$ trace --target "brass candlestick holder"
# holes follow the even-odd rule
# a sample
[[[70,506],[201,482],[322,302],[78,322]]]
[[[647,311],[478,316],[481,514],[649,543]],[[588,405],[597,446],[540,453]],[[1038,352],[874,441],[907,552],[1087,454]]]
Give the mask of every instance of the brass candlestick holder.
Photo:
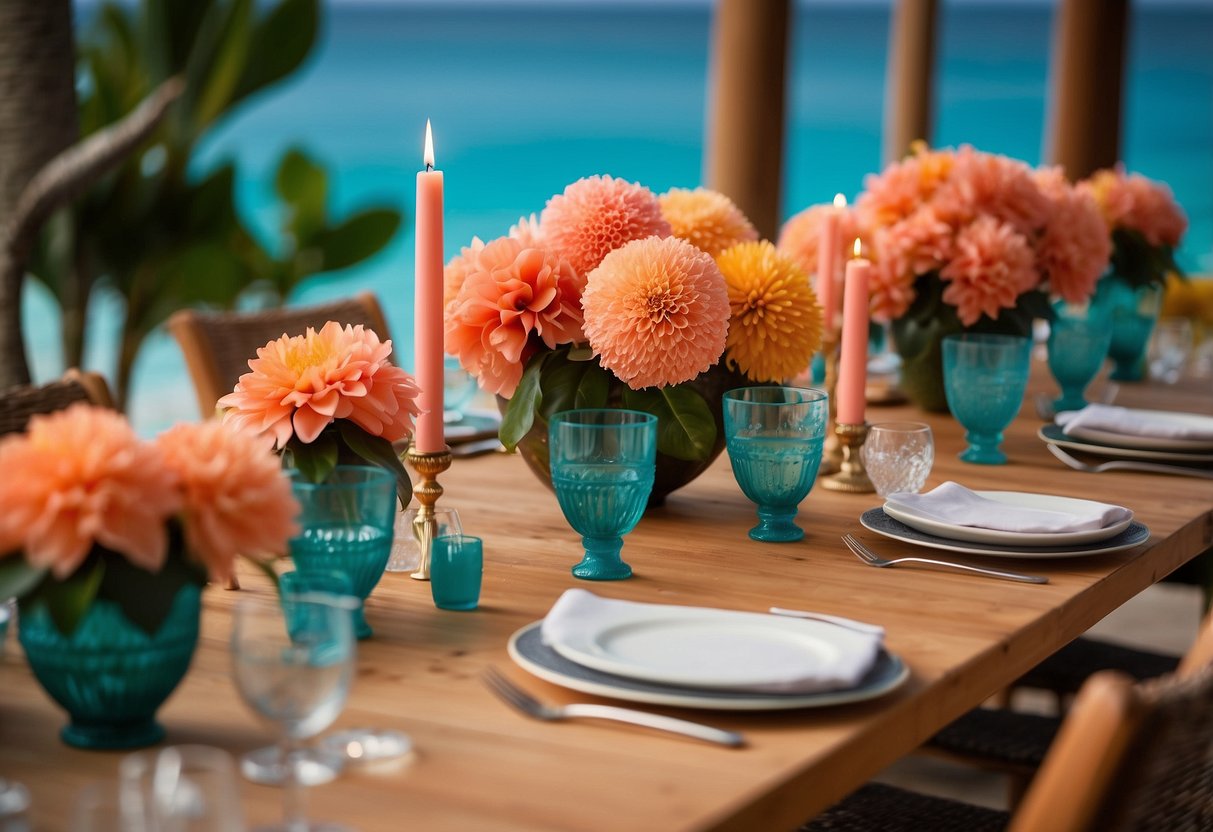
[[[420,555],[417,570],[409,576],[416,580],[430,580],[431,549],[437,528],[434,507],[444,490],[437,480],[439,474],[446,471],[451,465],[452,455],[448,448],[438,452],[420,452],[410,445],[405,455],[406,462],[420,477],[420,481],[414,484],[413,492],[421,505],[413,522],[413,531],[419,545]]]
[[[823,454],[818,475],[824,477],[840,471],[843,458],[842,449],[833,429],[836,415],[836,399],[835,395],[838,376],[838,365],[839,361],[838,350],[839,340],[836,334],[828,334],[823,338],[822,347],[826,367],[824,384],[828,397],[829,416],[823,448]]]
[[[876,491],[866,472],[860,453],[870,426],[866,422],[858,424],[835,424],[834,434],[841,449],[840,471],[822,479],[822,485],[825,489],[849,493],[870,493]]]

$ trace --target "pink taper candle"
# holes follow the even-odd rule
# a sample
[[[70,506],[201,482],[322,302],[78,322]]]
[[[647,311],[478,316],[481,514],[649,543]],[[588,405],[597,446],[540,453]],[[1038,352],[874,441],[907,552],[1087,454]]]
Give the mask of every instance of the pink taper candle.
[[[844,287],[842,338],[839,365],[839,376],[836,389],[837,402],[836,419],[837,424],[863,424],[865,417],[865,398],[869,311],[869,282],[871,263],[860,256],[860,241],[857,237],[854,246],[855,258],[847,262]]]
[[[825,213],[821,227],[818,248],[817,287],[818,300],[823,311],[823,322],[828,333],[836,328],[837,310],[836,294],[839,252],[839,239],[842,209],[846,204],[845,196],[840,193],[834,199],[834,208]]]
[[[420,389],[419,406],[423,413],[417,418],[414,448],[426,454],[445,450],[443,419],[443,273],[444,261],[443,238],[443,173],[434,169],[434,153],[430,123],[427,119],[424,155],[425,169],[417,173],[415,221],[415,294],[414,317],[415,351],[415,376]]]

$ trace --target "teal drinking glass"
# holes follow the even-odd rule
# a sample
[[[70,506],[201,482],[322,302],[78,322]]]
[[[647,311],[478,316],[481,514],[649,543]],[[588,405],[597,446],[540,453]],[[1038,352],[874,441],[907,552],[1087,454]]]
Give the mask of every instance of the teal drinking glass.
[[[390,556],[396,507],[396,483],[392,473],[383,468],[372,466],[337,466],[323,483],[306,482],[296,474],[292,484],[302,509],[300,520],[301,534],[290,542],[290,551],[296,570],[305,575],[336,571],[347,575],[353,596],[364,602],[382,576]],[[354,613],[355,631],[358,639],[369,638],[372,632],[361,607]]]
[[[1019,412],[1028,379],[1031,344],[1030,339],[1018,336],[968,333],[943,338],[943,364],[945,393],[950,411],[966,430],[967,448],[959,455],[963,461],[980,464],[1004,464],[1007,458],[999,448],[1003,438],[1003,431]]]
[[[622,537],[633,529],[643,514],[654,482],[657,417],[644,412],[616,409],[586,409],[559,412],[549,421],[549,444],[552,481],[561,509],[573,529],[582,535],[585,552],[582,561],[571,569],[575,577],[590,580],[618,580],[630,577],[633,570],[621,559]]]
[[[744,494],[758,506],[759,524],[749,531],[751,539],[768,542],[792,542],[804,538],[804,531],[793,522],[800,502],[810,493],[820,465],[828,415],[828,396],[824,391],[813,388],[776,387],[751,387],[727,391],[723,399],[727,448],[734,475]]]
[[[1049,368],[1061,388],[1062,394],[1054,403],[1055,412],[1081,409],[1087,405],[1083,391],[1099,372],[1107,356],[1112,334],[1109,317],[1094,306],[1081,307],[1058,302],[1054,307],[1056,315],[1051,323],[1047,346]]]
[[[1134,287],[1114,273],[1104,277],[1098,282],[1092,304],[1106,312],[1110,320],[1111,338],[1108,355],[1114,364],[1109,378],[1116,381],[1140,381],[1145,377],[1147,348],[1150,337],[1161,310],[1162,292],[1159,286]]]
[[[474,610],[478,605],[483,569],[483,552],[481,539],[473,536],[459,534],[440,536],[434,539],[431,556],[430,573],[431,592],[435,604],[438,608],[450,610]]]

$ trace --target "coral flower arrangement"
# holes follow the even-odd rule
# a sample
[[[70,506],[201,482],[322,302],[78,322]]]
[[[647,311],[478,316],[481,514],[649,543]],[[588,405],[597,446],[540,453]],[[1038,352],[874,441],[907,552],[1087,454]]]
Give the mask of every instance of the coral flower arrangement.
[[[476,238],[445,266],[446,348],[484,388],[507,400],[500,438],[510,448],[555,411],[576,407],[624,406],[659,416],[658,453],[683,461],[703,461],[718,451],[717,396],[699,392],[706,376],[729,372],[732,384],[774,381],[793,376],[806,368],[820,342],[821,314],[804,272],[796,262],[762,240],[744,214],[724,195],[704,189],[675,189],[659,196],[642,186],[604,175],[580,179],[549,200],[539,217],[524,218],[503,237],[485,243]]]
[[[1174,253],[1187,229],[1187,219],[1168,186],[1136,174],[1128,174],[1121,168],[1100,170],[1079,184],[1079,189],[1092,196],[1098,206],[1112,240],[1112,270],[1134,287],[1165,285],[1169,274],[1182,274],[1174,259]]]
[[[309,327],[304,335],[284,335],[260,348],[232,392],[218,400],[226,422],[254,433],[284,456],[285,462],[313,482],[323,482],[338,463],[367,462],[391,469],[397,477],[401,499],[407,504],[410,485],[408,476],[391,444],[411,436],[414,417],[420,412],[415,399],[420,391],[410,375],[389,361],[393,345],[362,326],[341,325],[331,320],[318,331]]]
[[[238,555],[260,560],[285,553],[288,541],[296,532],[297,502],[275,456],[254,436],[219,423],[177,426],[151,442],[140,441],[119,413],[78,403],[61,412],[31,418],[27,432],[0,440],[0,506],[0,596],[18,598],[23,610],[32,605],[44,605],[60,632],[72,634],[97,597],[115,601],[132,624],[153,633],[168,613],[177,589],[189,583],[228,582]]]

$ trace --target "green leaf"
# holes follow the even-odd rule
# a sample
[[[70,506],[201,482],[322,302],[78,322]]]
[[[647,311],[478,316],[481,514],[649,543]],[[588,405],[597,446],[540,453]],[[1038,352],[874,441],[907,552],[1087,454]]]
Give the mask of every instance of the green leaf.
[[[210,58],[201,69],[202,74],[196,74],[195,54],[191,54],[190,64],[187,68],[187,81],[196,85],[193,112],[193,128],[199,132],[219,118],[232,103],[241,78],[244,74],[252,42],[253,0],[233,0],[215,7],[215,12],[226,11],[218,32],[212,55],[201,55],[201,61]],[[195,46],[204,45],[203,33],[210,22],[209,16]]]
[[[551,354],[543,367],[540,380],[541,396],[540,417],[546,422],[550,422],[552,417],[556,413],[574,408],[578,389],[581,381],[589,364],[585,362],[572,362],[567,359],[567,352],[559,351]]]
[[[170,546],[169,554],[160,570],[152,572],[135,565],[119,553],[103,550],[101,554],[105,567],[98,595],[118,604],[127,618],[144,632],[152,634],[158,630],[169,613],[181,588],[189,584],[202,585],[207,581],[205,570],[184,558],[184,545],[178,532]]]
[[[235,93],[234,100],[238,100],[280,80],[294,71],[303,63],[315,42],[319,23],[319,0],[283,0],[255,24],[252,34],[252,43],[246,68]]]
[[[373,436],[348,419],[339,419],[336,423],[340,437],[347,447],[363,460],[374,465],[387,469],[396,476],[398,497],[402,508],[406,507],[412,498],[412,484],[406,468],[390,442],[381,437]]]
[[[14,554],[0,560],[0,598],[20,598],[32,593],[35,589],[48,575],[48,570],[44,568],[37,568],[30,565],[19,555]]]
[[[48,611],[56,627],[62,634],[70,636],[76,629],[96,597],[105,572],[105,566],[99,558],[91,557],[70,577],[63,581],[49,581],[45,583],[39,595],[46,605]]]
[[[401,215],[397,210],[380,208],[361,211],[335,227],[319,229],[312,243],[321,250],[323,257],[322,271],[331,271],[346,268],[372,256],[385,247],[399,229],[401,222]]]
[[[589,408],[601,408],[606,406],[609,398],[610,375],[595,362],[588,366],[578,385],[573,405],[576,409]]]
[[[623,399],[626,407],[651,413],[658,417],[657,451],[685,461],[701,461],[707,458],[714,447],[717,431],[715,421],[704,397],[689,387],[681,385],[663,388],[625,389]]]
[[[518,386],[505,411],[499,433],[499,439],[508,450],[514,451],[519,441],[531,430],[536,412],[542,403],[541,376],[543,366],[550,352],[539,352],[531,359],[522,376]]]
[[[300,249],[313,245],[313,237],[325,227],[328,180],[325,170],[316,162],[299,148],[291,148],[282,157],[275,176],[275,188],[288,207],[287,227],[295,239],[295,248]]]
[[[581,362],[594,360],[595,355],[591,347],[587,344],[575,344],[569,348],[568,357],[570,361],[577,361]]]
[[[332,432],[325,430],[311,443],[304,443],[293,437],[288,441],[287,450],[290,456],[290,464],[309,482],[320,483],[326,480],[338,463],[338,444]]]

